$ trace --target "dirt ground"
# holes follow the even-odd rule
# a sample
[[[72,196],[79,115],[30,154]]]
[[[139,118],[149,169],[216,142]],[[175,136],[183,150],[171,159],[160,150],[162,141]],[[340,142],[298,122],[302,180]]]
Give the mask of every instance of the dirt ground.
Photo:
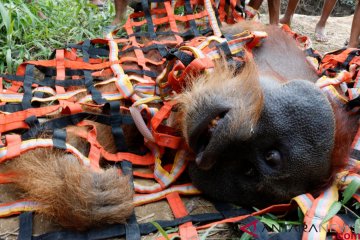
[[[319,16],[310,16],[295,14],[291,26],[293,30],[301,34],[309,36],[313,44],[313,48],[319,51],[323,54],[327,52],[339,49],[344,47],[345,41],[349,38],[351,26],[353,15],[342,17],[330,17],[327,22],[326,29],[329,40],[328,42],[323,42],[323,43],[315,41],[315,36],[314,32],[315,26],[318,20],[319,20]],[[262,22],[268,22],[268,17],[265,13],[260,16]]]
[[[325,43],[319,43],[314,40],[314,33],[315,25],[319,17],[317,16],[313,16],[295,15],[294,17],[292,26],[294,30],[302,34],[308,35],[313,41],[313,48],[318,50],[322,53],[338,49],[343,47],[346,40],[349,36],[352,18],[352,16],[340,17],[330,17],[330,18],[327,24],[327,34],[329,38],[329,41]],[[163,202],[151,204],[144,207],[138,208],[137,207],[136,214],[141,223],[142,221],[147,222],[153,220],[163,219],[164,220],[172,218],[168,205]],[[11,218],[0,219],[0,239],[4,239],[9,240],[17,238],[18,228],[18,220],[15,216]],[[189,212],[196,213],[212,211],[209,203],[199,198],[194,198],[186,201],[186,205],[189,211]],[[40,216],[37,216],[35,220],[34,232],[35,234],[44,233],[45,230],[56,229],[54,226],[50,227],[48,221]],[[210,239],[224,239],[229,236],[226,232],[227,230],[226,226],[222,226],[218,228],[221,230],[221,238],[214,236],[207,238]],[[157,234],[147,236],[142,238],[147,240],[154,239],[161,235]],[[0,204],[9,200],[1,193]],[[260,17],[263,22],[267,22],[268,16],[265,14]],[[7,191],[1,186],[0,192],[3,193]]]

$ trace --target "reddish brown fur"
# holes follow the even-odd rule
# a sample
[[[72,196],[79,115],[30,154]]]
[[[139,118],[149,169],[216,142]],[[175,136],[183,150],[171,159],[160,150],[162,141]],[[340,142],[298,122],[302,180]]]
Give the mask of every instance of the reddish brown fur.
[[[347,161],[349,157],[352,143],[356,134],[357,129],[358,121],[357,117],[351,115],[341,106],[337,103],[333,102],[333,100],[329,99],[332,104],[335,116],[336,129],[335,136],[335,144],[333,152],[331,157],[332,167],[331,171],[332,171],[330,182],[332,181],[336,173],[343,169],[347,165]]]
[[[40,203],[41,207],[38,212],[52,218],[57,222],[64,227],[70,227],[78,230],[82,230],[101,225],[105,223],[116,223],[125,222],[126,218],[132,213],[133,209],[132,200],[133,192],[129,184],[129,178],[120,174],[116,168],[112,168],[95,172],[86,167],[81,165],[72,155],[64,153],[58,150],[42,149],[41,148],[23,154],[18,158],[11,160],[8,165],[8,170],[17,173],[19,177],[12,179],[18,189],[22,191],[25,198]]]
[[[198,103],[200,104],[207,100],[208,95],[204,94],[204,90],[214,92],[218,92],[219,96],[227,96],[227,98],[222,100],[225,103],[232,104],[233,107],[243,112],[237,120],[231,127],[231,131],[234,132],[240,129],[244,129],[244,137],[251,135],[251,128],[256,125],[261,113],[263,106],[263,94],[259,83],[257,67],[252,59],[247,56],[247,62],[240,74],[235,74],[235,70],[222,60],[217,62],[214,71],[210,74],[203,75],[191,81],[186,91],[180,95],[178,99],[181,103],[182,108],[177,118],[186,118],[182,112],[189,112],[188,108],[196,108]],[[186,140],[188,140],[187,131],[186,121],[182,120],[182,131]],[[238,96],[244,96],[240,99]]]

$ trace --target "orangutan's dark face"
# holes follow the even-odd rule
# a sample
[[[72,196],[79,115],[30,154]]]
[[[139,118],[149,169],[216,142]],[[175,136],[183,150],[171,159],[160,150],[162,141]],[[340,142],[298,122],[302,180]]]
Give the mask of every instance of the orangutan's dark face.
[[[236,77],[219,80],[216,75],[208,78],[199,79],[207,84],[197,82],[183,97],[183,133],[189,145],[196,154],[196,160],[190,167],[190,175],[195,186],[211,198],[243,205],[261,206],[287,201],[299,194],[311,192],[318,188],[330,178],[331,156],[334,144],[334,133],[335,125],[333,111],[325,95],[310,82],[299,80],[281,83],[275,81],[271,85],[268,79],[258,79],[250,74],[243,74]]]

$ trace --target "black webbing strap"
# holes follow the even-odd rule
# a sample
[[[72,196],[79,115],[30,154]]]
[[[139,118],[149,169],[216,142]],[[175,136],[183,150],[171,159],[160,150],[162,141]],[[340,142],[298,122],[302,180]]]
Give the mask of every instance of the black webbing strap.
[[[98,104],[105,104],[106,102],[102,97],[101,92],[99,91],[94,87],[93,78],[90,70],[83,70],[84,74],[85,82],[85,86],[87,90],[91,95],[92,96],[92,100]],[[82,46],[83,58],[84,62],[89,62],[89,53],[88,53],[90,46],[90,41],[91,40],[87,39],[83,42]]]
[[[244,208],[236,209],[231,205],[229,203],[221,202],[213,202],[214,206],[218,212],[222,214],[224,218],[230,218],[242,215],[250,214],[252,212]]]
[[[124,69],[124,71],[126,74],[131,73],[135,73],[135,74],[148,76],[154,78],[155,78],[159,75],[155,72],[147,70],[143,70],[129,69]]]
[[[33,220],[33,213],[31,212],[25,212],[19,215],[19,230],[18,239],[21,240],[31,240],[32,238]]]
[[[278,233],[274,233],[270,234],[269,240],[290,240],[288,239],[295,240],[301,240],[302,238],[302,234],[304,230],[301,228],[297,229],[293,228],[292,229],[285,232]],[[332,237],[331,239],[333,239]]]
[[[252,236],[256,236],[256,239],[267,240],[269,236],[267,231],[262,223],[254,217],[247,217],[247,218],[236,223],[236,224],[240,224],[245,225],[250,224],[249,227],[251,229],[246,229],[249,231],[254,235]],[[243,208],[238,209],[238,211],[233,211],[235,210],[233,206],[228,203],[222,202],[215,202],[214,205],[217,211],[219,211],[224,217],[225,218],[230,218],[242,215],[246,215],[251,213],[251,211]]]
[[[251,216],[239,222],[243,226],[249,226],[247,229],[255,239],[262,240],[267,240],[269,239],[269,235],[267,230],[263,223],[256,218]]]
[[[165,57],[167,54],[167,49],[165,45],[163,44],[152,44],[146,47],[142,47],[142,48],[135,46],[130,47],[123,51],[119,51],[118,54],[119,58],[120,57],[127,53],[132,52],[137,49],[141,49],[143,53],[147,53],[152,50],[158,50],[162,57]]]
[[[85,84],[85,86],[88,92],[91,94],[92,98],[93,101],[98,104],[105,104],[106,102],[106,100],[102,98],[101,92],[94,87],[93,78],[91,74],[91,71],[87,70],[84,70]]]
[[[59,149],[66,150],[66,138],[67,134],[65,129],[55,129],[53,133],[53,139],[52,137],[53,143],[53,147]]]
[[[34,236],[32,240],[40,240],[65,239],[63,240],[70,239],[68,240],[77,239],[81,240],[104,239],[113,238],[126,236],[125,224],[115,224],[111,225],[105,226],[99,229],[91,229],[88,231],[83,232],[65,231],[60,231],[47,233],[39,236]],[[192,222],[197,225],[206,224],[210,222],[218,221],[224,219],[223,215],[219,213],[205,213],[203,214],[189,215],[185,217],[179,218],[172,220],[161,220],[155,221],[163,228],[169,228],[178,226],[187,222]],[[158,231],[156,227],[150,222],[146,223],[139,224],[139,230],[142,235],[147,235],[154,232]]]
[[[84,232],[64,231],[51,232],[38,236],[33,236],[32,240],[50,240],[57,239],[61,240],[74,239],[82,240],[105,239],[127,236],[125,228],[125,224],[115,224],[113,225],[108,225],[98,229],[94,228]],[[200,225],[225,219],[222,213],[204,213],[202,214],[190,215],[172,220],[161,220],[155,221],[163,228],[169,228],[178,226],[187,222],[192,222],[193,224]],[[261,237],[264,237],[259,239],[283,240],[294,239],[301,239],[303,231],[301,227],[297,227],[280,233],[271,233],[269,237],[265,239],[264,235],[268,234],[266,228],[262,225],[255,225],[257,230],[254,233]],[[156,227],[151,222],[139,224],[139,230],[142,236],[158,231]],[[21,229],[25,227],[29,228],[28,224],[32,226],[32,218],[27,218],[26,223],[20,224],[20,231],[25,232]],[[230,216],[239,216],[244,212],[239,209],[233,209],[231,214],[229,211]],[[256,220],[248,218],[249,222],[242,222],[243,225]],[[248,230],[254,230],[255,228],[251,228]]]
[[[190,19],[192,20],[189,20],[190,27],[190,31],[196,38],[196,36],[200,36],[200,34],[197,27],[196,23],[194,19]],[[184,6],[185,14],[188,15],[193,15],[193,9],[192,9],[190,0],[184,0]]]
[[[89,56],[92,58],[104,57],[108,57],[109,55],[109,51],[108,46],[105,45],[105,48],[101,47],[96,47],[92,45],[90,45],[87,52],[88,52]],[[69,44],[65,47],[68,48],[72,48],[81,50],[83,46],[84,45],[74,44]]]
[[[331,74],[335,74],[344,69],[349,70],[349,65],[352,59],[357,56],[360,56],[360,50],[358,49],[350,52],[349,51],[347,58],[343,61],[345,62],[340,62],[333,68],[326,69],[320,74],[328,76]],[[347,48],[344,48],[333,52],[331,52],[325,55],[324,57],[325,59],[325,56],[330,54],[334,55],[338,55],[342,53]]]
[[[245,4],[245,0],[241,0],[240,3],[240,5],[236,4],[235,6],[235,10],[241,14],[243,16],[241,17],[246,17],[245,6],[246,2]]]
[[[195,37],[193,32],[192,29],[190,29],[182,33],[175,32],[170,30],[168,31],[157,31],[156,34],[158,36],[162,35],[165,36],[170,36],[177,35],[181,36],[185,40],[189,40],[194,38]],[[140,31],[135,31],[134,33],[127,35],[130,37],[134,36],[137,37],[143,37],[150,38],[150,33],[146,32],[142,32],[139,30]],[[199,30],[197,29],[201,36],[204,36],[211,35],[212,32],[213,34],[213,29],[209,27],[207,27],[207,28]]]
[[[0,106],[0,111],[5,112],[13,113],[14,112],[22,111],[23,109],[22,104],[20,103],[10,103],[12,104],[7,104]]]
[[[169,50],[167,56],[165,57],[169,60],[173,60],[171,59],[176,58],[179,60],[186,66],[187,66],[195,59],[194,56],[183,51],[180,51],[176,48],[174,48]]]
[[[55,129],[59,129],[64,128],[70,125],[75,125],[85,119],[87,119],[110,126],[111,124],[111,116],[100,114],[96,114],[83,112],[58,118],[50,120],[39,125],[34,129],[30,129],[21,136],[22,140],[25,140],[36,137],[38,133],[45,131],[54,131]],[[120,115],[122,124],[131,125],[129,124],[134,124],[132,117],[128,115]]]
[[[355,222],[356,222],[358,218],[354,214],[349,211],[349,213],[347,214],[337,214],[345,223],[346,225],[351,226],[355,226]]]
[[[145,18],[147,23],[147,28],[149,35],[151,39],[155,39],[156,37],[156,35],[154,31],[154,26],[151,15],[150,11],[149,6],[148,0],[142,0],[142,9],[144,13]]]
[[[181,36],[181,34],[180,33],[169,30],[170,31],[157,31],[156,34],[158,36],[162,35],[166,36],[170,36],[177,35]],[[150,34],[147,32],[142,32],[139,30],[140,31],[135,31],[134,33],[127,35],[130,37],[134,36],[137,37],[145,37],[149,38]],[[193,35],[194,34],[190,35],[193,36]]]
[[[217,47],[218,51],[223,53],[226,57],[227,60],[228,58],[232,57],[232,54],[229,46],[227,41],[224,42],[216,44],[216,49]]]
[[[37,69],[41,71],[46,77],[52,77],[56,76],[56,69],[54,68],[39,66],[37,66]],[[82,74],[82,70],[74,69],[65,69],[65,75],[68,76],[81,76]]]
[[[75,86],[84,86],[85,84],[85,80],[83,79],[76,79],[78,80],[71,79],[59,80],[55,80],[50,77],[46,77],[42,80],[34,79],[33,82],[33,84],[38,84],[36,85],[42,86],[55,87],[55,85],[58,86],[66,87]],[[0,77],[2,77],[6,79],[11,81],[24,82],[25,77],[23,76],[9,75],[0,75]],[[81,70],[77,70],[79,74],[76,75],[83,75],[83,71]]]
[[[348,70],[349,69],[349,65],[352,59],[357,56],[360,56],[360,49],[355,50],[350,52],[345,60],[342,64],[343,67]]]
[[[118,101],[115,101],[111,102],[105,103],[104,110],[109,110],[110,116],[110,124],[112,133],[114,137],[115,147],[116,145],[116,150],[119,152],[124,152],[128,151],[123,129],[122,128],[123,121],[123,117],[120,112],[120,102]]]
[[[270,235],[265,226],[261,221],[254,217],[249,217],[236,223],[237,224],[242,224],[239,228],[242,233],[245,230],[240,227],[250,226],[246,228],[255,239],[264,240],[276,240],[301,239],[302,234],[303,230],[300,226],[297,226],[288,230],[284,232],[277,233],[273,233]],[[214,205],[217,210],[222,214],[224,218],[230,218],[243,215],[250,214],[251,210],[242,208],[238,209],[234,208],[234,206],[230,204],[222,202],[215,202]]]
[[[358,160],[360,160],[360,151],[356,149],[352,149],[350,155],[351,158]]]
[[[23,76],[13,75],[4,74],[0,74],[0,78],[1,77],[8,80],[15,81],[23,81],[24,79],[24,77]]]
[[[306,55],[307,56],[313,57],[317,59],[320,64],[322,58],[320,54],[316,52],[315,51],[313,48],[308,48],[304,50],[304,52]]]
[[[40,124],[36,116],[33,115],[25,119],[25,121],[29,127],[28,131],[21,135],[22,140],[33,138],[37,137],[37,136],[39,133],[39,131],[41,128]]]
[[[129,240],[139,240],[141,237],[140,228],[139,230],[139,225],[136,218],[135,212],[134,211],[127,221],[125,225],[126,239]],[[130,177],[129,181],[133,188],[134,188],[133,184],[133,180],[132,163],[128,161],[121,161],[120,164],[124,175],[126,175],[130,176]]]
[[[356,107],[360,106],[360,96],[357,97],[351,100],[346,103],[347,110],[350,110]]]
[[[33,107],[31,106],[32,92],[32,86],[34,79],[34,65],[28,64],[26,65],[25,78],[24,76],[23,90],[24,90],[22,102],[21,104],[23,109],[27,109]]]
[[[192,30],[191,29],[189,30],[184,32],[179,35],[185,39],[183,40],[190,40],[194,38],[194,35]],[[213,35],[212,32],[213,34],[213,29],[211,28],[205,28],[207,29],[203,29],[199,31],[201,36]]]

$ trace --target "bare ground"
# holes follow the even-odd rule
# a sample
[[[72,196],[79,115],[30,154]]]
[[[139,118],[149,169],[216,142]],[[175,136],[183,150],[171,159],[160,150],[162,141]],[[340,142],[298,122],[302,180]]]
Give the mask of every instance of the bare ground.
[[[327,52],[339,49],[344,47],[345,41],[349,38],[351,26],[353,15],[342,17],[330,17],[327,22],[326,29],[329,40],[328,42],[323,42],[323,43],[315,41],[315,33],[314,35],[315,26],[320,17],[318,16],[310,16],[295,14],[291,26],[294,31],[299,33],[305,35],[309,36],[313,44],[313,48],[319,51],[323,54]],[[260,16],[262,22],[268,22],[268,15],[264,14]]]

